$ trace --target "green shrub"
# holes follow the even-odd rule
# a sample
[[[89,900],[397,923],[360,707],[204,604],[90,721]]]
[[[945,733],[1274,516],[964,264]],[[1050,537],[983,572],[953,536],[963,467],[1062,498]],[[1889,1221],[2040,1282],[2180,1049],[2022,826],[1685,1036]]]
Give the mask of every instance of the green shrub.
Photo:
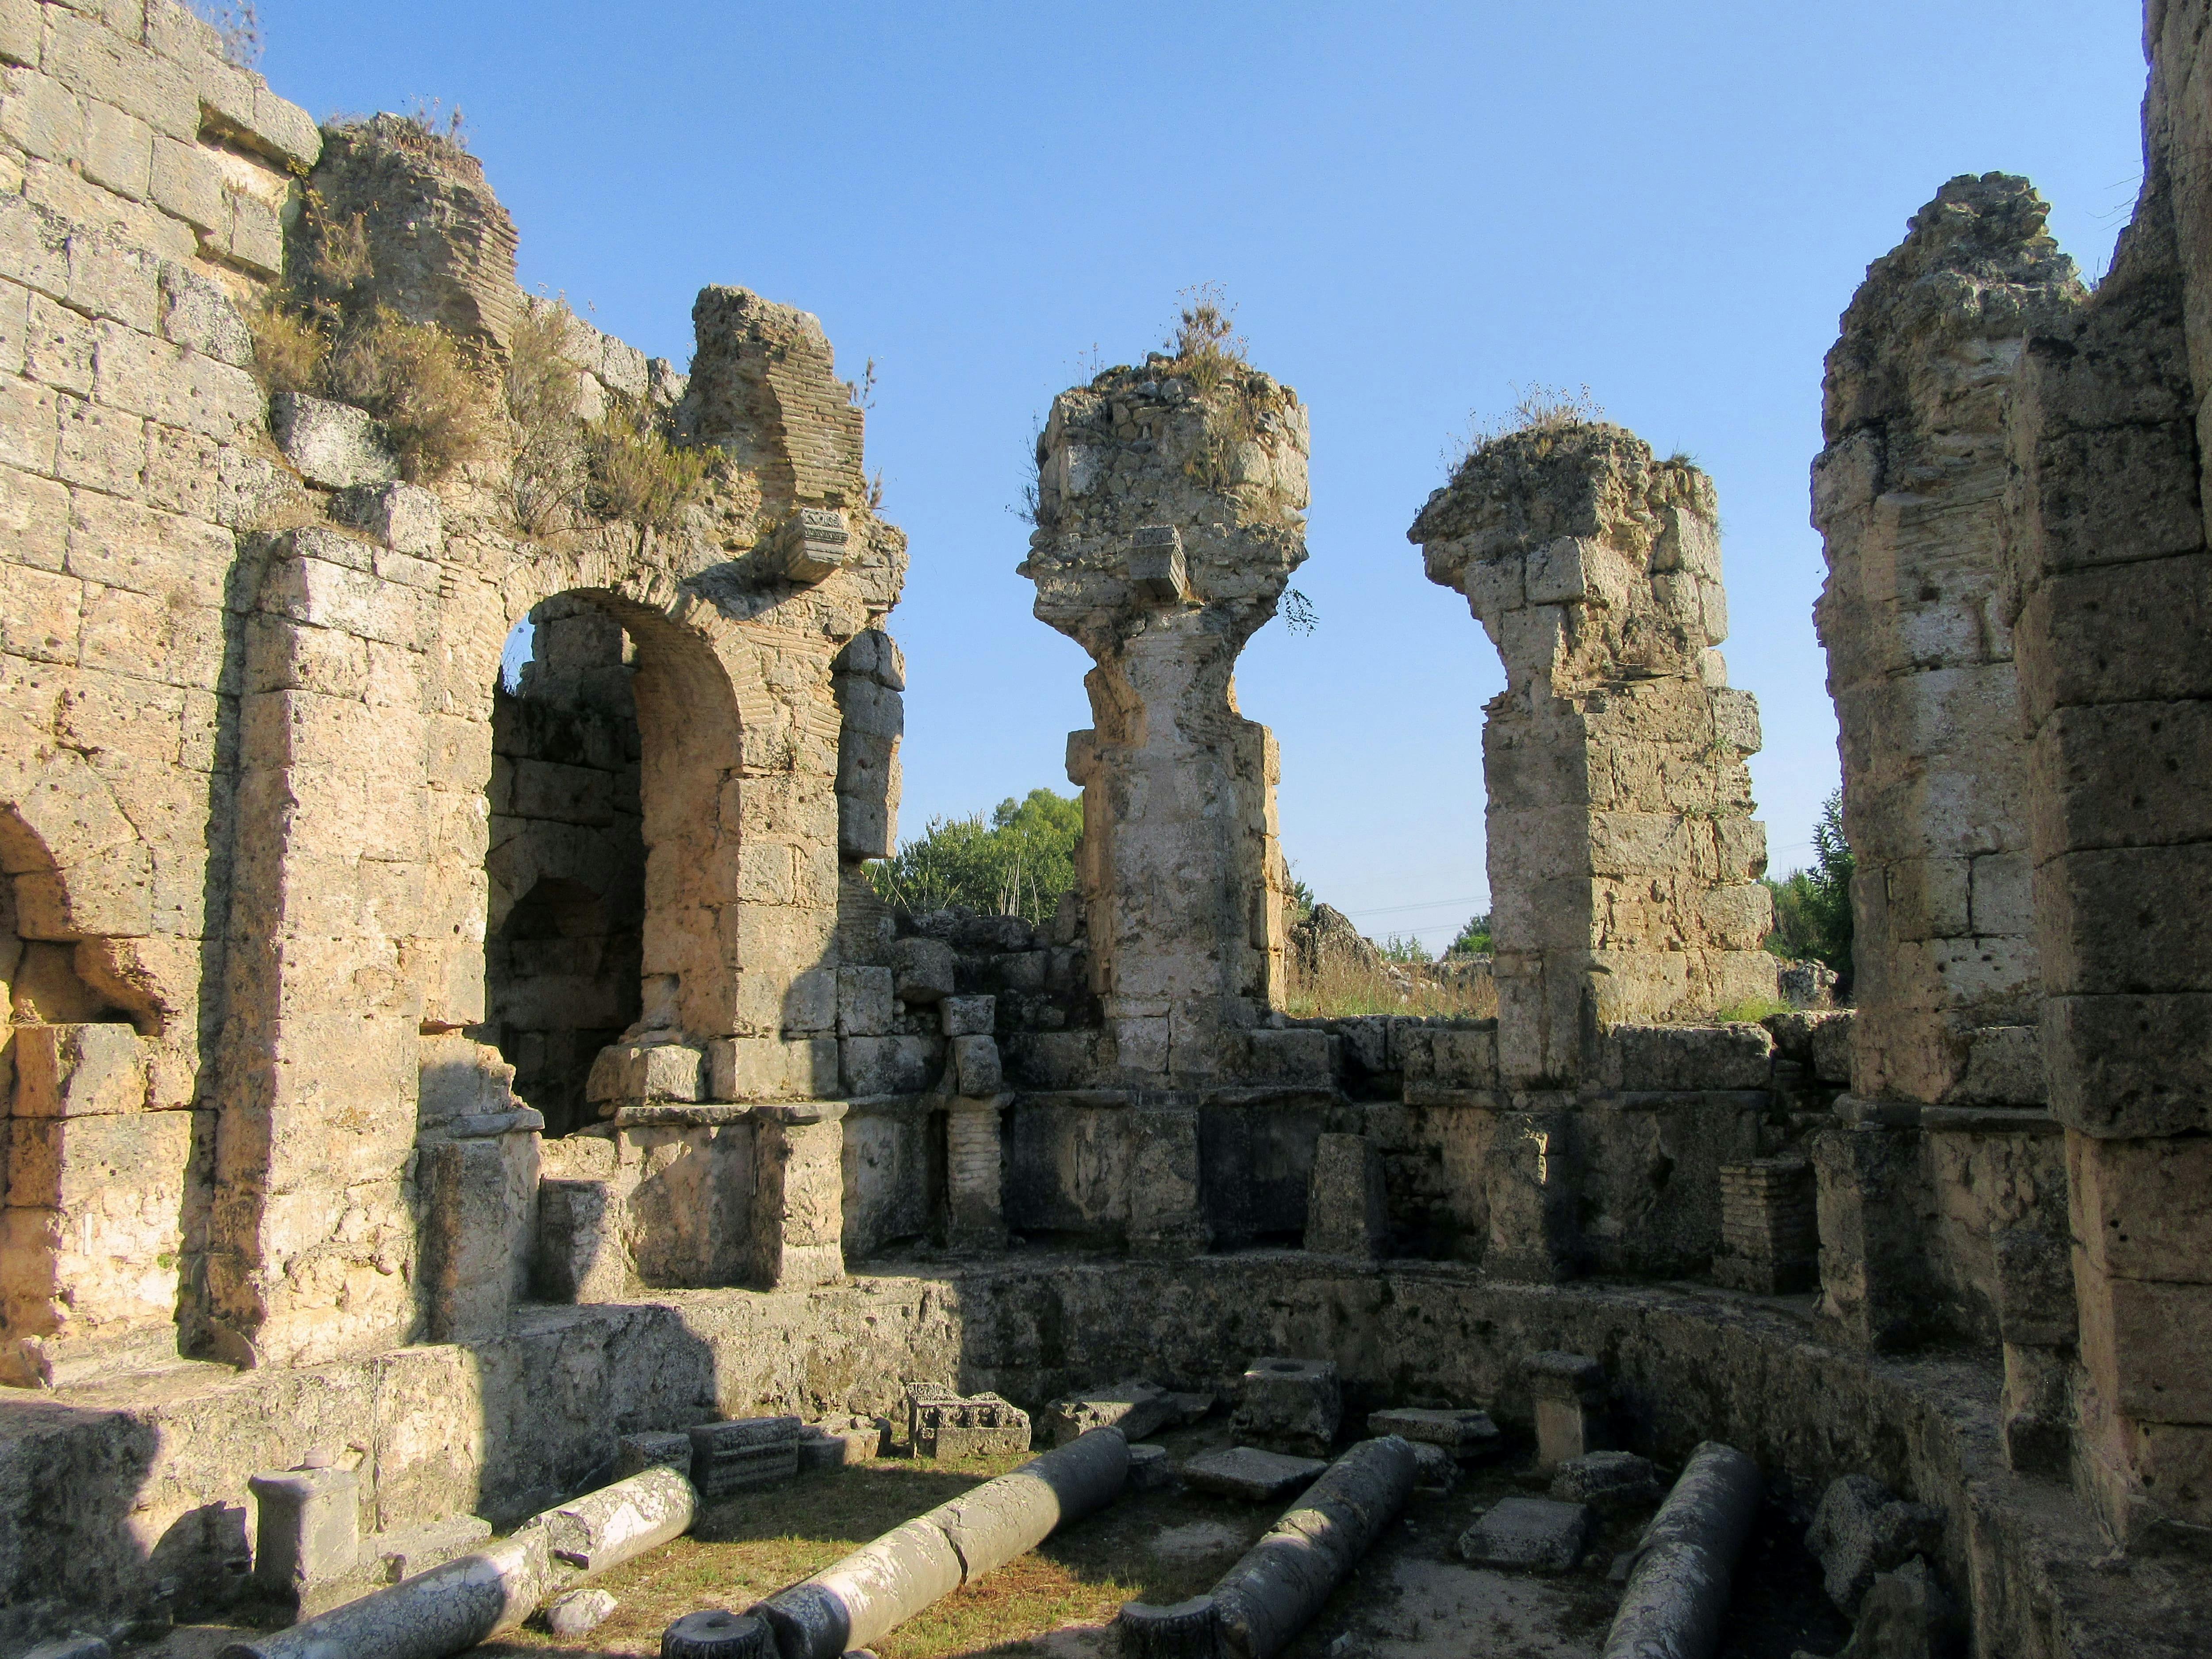
[[[601,416],[588,426],[585,441],[590,478],[588,498],[592,509],[604,517],[628,520],[663,531],[674,528],[684,506],[699,495],[712,471],[716,452],[681,447],[671,441],[656,411],[634,399],[614,393]]]
[[[981,813],[962,819],[933,818],[921,836],[906,843],[894,858],[869,866],[871,880],[884,902],[916,914],[960,904],[981,914],[1014,915],[1039,926],[1049,919],[1076,881],[1074,854],[1083,830],[1081,800],[1039,787],[1020,800],[1007,798],[994,809],[988,823]]]
[[[1841,789],[1828,796],[1813,832],[1814,867],[1796,870],[1779,880],[1765,880],[1773,901],[1774,926],[1764,944],[1770,952],[1788,960],[1817,959],[1838,974],[1841,991],[1848,992],[1851,972],[1854,924],[1850,890],[1856,861],[1843,833]]]

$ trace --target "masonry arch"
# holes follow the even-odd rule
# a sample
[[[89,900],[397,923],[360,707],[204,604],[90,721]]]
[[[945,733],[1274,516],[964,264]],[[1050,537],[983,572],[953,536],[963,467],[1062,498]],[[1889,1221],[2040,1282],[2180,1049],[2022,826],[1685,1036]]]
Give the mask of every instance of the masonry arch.
[[[655,605],[578,562],[563,573],[582,580],[545,593],[547,569],[510,599],[511,649],[494,689],[486,910],[485,1016],[504,1058],[517,1067],[515,1091],[546,1115],[549,1133],[566,1133],[592,1120],[585,1088],[594,1059],[611,1042],[659,1037],[698,1043],[734,1030],[738,988],[738,830],[733,782],[740,769],[742,723],[735,692],[713,642],[696,627],[667,614],[673,595],[653,591]]]

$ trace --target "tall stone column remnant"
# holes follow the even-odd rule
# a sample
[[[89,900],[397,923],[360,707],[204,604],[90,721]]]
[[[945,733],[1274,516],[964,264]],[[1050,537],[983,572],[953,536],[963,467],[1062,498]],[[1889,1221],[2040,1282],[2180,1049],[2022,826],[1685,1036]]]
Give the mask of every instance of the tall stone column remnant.
[[[2026,336],[2061,321],[2085,295],[2074,265],[2044,229],[2048,209],[2025,179],[1994,173],[1952,179],[1912,220],[1903,244],[1870,266],[1826,362],[1823,451],[1813,470],[1813,515],[1830,569],[1815,614],[1838,717],[1845,831],[1855,858],[1853,1090],[1864,1097],[1931,1103],[2040,1103],[2044,1095],[2034,1033],[2040,989],[2031,919],[2027,810],[2029,745],[2019,714],[2012,632],[1999,603],[2007,459],[2004,414]]]
[[[1309,439],[1306,411],[1290,389],[1229,356],[1154,356],[1141,368],[1117,368],[1057,397],[1038,447],[1037,525],[1022,573],[1036,581],[1036,616],[1080,643],[1097,664],[1085,678],[1097,725],[1069,738],[1068,775],[1084,788],[1085,824],[1080,867],[1094,978],[1125,1079],[1164,1085],[1218,1078],[1238,1066],[1243,1034],[1280,994],[1283,872],[1276,846],[1274,742],[1266,728],[1239,716],[1231,674],[1241,647],[1273,614],[1291,574],[1303,562]]]
[[[1430,499],[1407,534],[1422,547],[1430,580],[1462,592],[1505,662],[1508,688],[1487,706],[1484,739],[1487,841],[1498,989],[1500,1073],[1515,1087],[1572,1086],[1582,1081],[1586,1037],[1612,1024],[1704,1016],[1776,991],[1776,963],[1760,947],[1770,926],[1764,827],[1754,820],[1746,758],[1760,746],[1756,702],[1728,685],[1717,646],[1727,631],[1715,491],[1709,477],[1685,459],[1657,459],[1644,441],[1611,423],[1564,422],[1534,426],[1486,441]]]

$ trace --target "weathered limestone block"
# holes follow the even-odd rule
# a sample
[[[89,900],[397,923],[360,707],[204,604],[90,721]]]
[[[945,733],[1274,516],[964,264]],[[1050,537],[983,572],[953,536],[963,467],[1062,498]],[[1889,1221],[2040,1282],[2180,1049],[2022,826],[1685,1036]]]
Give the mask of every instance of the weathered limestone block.
[[[910,1385],[906,1394],[908,1438],[914,1456],[951,1458],[1027,1450],[1030,1443],[1031,1427],[1028,1414],[995,1394],[988,1392],[964,1397],[942,1384],[925,1382]]]
[[[1854,1617],[1876,1573],[1894,1570],[1916,1555],[1937,1553],[1941,1547],[1944,1516],[1941,1510],[1899,1499],[1870,1476],[1857,1474],[1839,1478],[1825,1491],[1806,1537],[1807,1548],[1821,1563],[1826,1589],[1836,1607]]]
[[[621,1044],[605,1048],[593,1062],[587,1086],[588,1097],[607,1112],[619,1104],[652,1101],[692,1102],[704,1098],[707,1073],[706,1055],[700,1048],[680,1043]]]
[[[888,857],[896,850],[896,823],[901,789],[899,749],[903,730],[904,669],[902,653],[886,632],[872,628],[856,634],[834,662],[837,701],[842,712],[836,781],[840,856],[849,860]],[[787,567],[799,580],[818,580],[842,563],[847,540],[838,513],[837,563],[824,562],[831,546],[811,533],[803,540],[787,540]],[[814,514],[816,509],[805,509],[791,521],[795,525]]]
[[[361,1553],[359,1482],[353,1469],[323,1467],[252,1475],[247,1483],[258,1506],[253,1571],[257,1585],[264,1594],[297,1607],[308,1601],[316,1587],[354,1573]]]
[[[615,1471],[617,1481],[656,1467],[667,1467],[689,1479],[694,1454],[691,1437],[686,1432],[646,1432],[623,1436],[618,1439]]]
[[[15,1030],[12,1045],[15,1071],[15,1115],[18,1117],[75,1117],[138,1111],[146,1106],[147,1058],[137,1032],[128,1023],[111,1022],[100,1024],[33,1025]]]
[[[747,1488],[788,1480],[795,1474],[802,1421],[795,1416],[776,1416],[727,1420],[694,1426],[689,1432],[691,1448],[688,1479],[701,1496],[712,1501]]]
[[[1913,219],[1903,244],[1870,266],[1827,359],[1823,453],[1814,466],[1814,514],[1830,569],[1816,614],[1841,727],[1845,827],[1856,862],[1854,1088],[1861,1096],[1942,1102],[1964,1097],[1977,1030],[2033,1019],[2039,976],[2027,902],[2028,745],[2011,710],[2017,694],[2011,629],[2002,612],[2006,414],[2025,337],[2059,324],[2086,296],[2075,267],[2045,230],[2047,208],[2026,180],[1996,173],[1952,179]],[[2034,1076],[1975,1079],[1978,1097],[2034,1100],[2040,1089]]]
[[[1202,1205],[1198,1113],[1188,1109],[1132,1109],[1128,1114],[1129,1199],[1128,1249],[1135,1255],[1180,1255],[1202,1253],[1211,1239]]]
[[[1774,961],[1760,949],[1769,922],[1763,828],[1752,820],[1747,757],[1759,746],[1756,708],[1747,694],[1727,688],[1716,647],[1727,633],[1716,500],[1711,479],[1685,459],[1656,460],[1644,442],[1612,425],[1568,423],[1509,433],[1480,447],[1431,498],[1407,535],[1422,546],[1430,580],[1462,592],[1506,662],[1508,689],[1488,707],[1484,742],[1499,1017],[1498,1068],[1508,1085],[1548,1087],[1580,1081],[1595,1031],[1615,1024],[1705,1015],[1776,991]]]
[[[1548,1494],[1553,1500],[1586,1504],[1603,1513],[1631,1509],[1657,1501],[1662,1493],[1654,1465],[1649,1460],[1626,1451],[1594,1451],[1561,1462],[1554,1471]]]
[[[1318,1137],[1310,1183],[1304,1248],[1310,1252],[1370,1261],[1380,1259],[1387,1249],[1389,1224],[1382,1153],[1376,1144],[1364,1135],[1325,1133]]]
[[[533,1279],[540,1298],[556,1303],[586,1304],[620,1301],[628,1291],[632,1271],[623,1243],[622,1200],[615,1181],[553,1177],[542,1181],[538,1191],[538,1230],[533,1249]]]
[[[368,415],[352,406],[302,394],[278,393],[270,399],[272,428],[287,459],[311,483],[340,489],[390,482],[398,478],[398,465],[383,427]]]
[[[531,1272],[530,1246],[537,1229],[538,1180],[538,1121],[504,1133],[435,1141],[423,1150],[428,1176],[423,1251],[432,1339],[441,1342],[480,1340],[502,1332],[515,1304],[527,1294]]]
[[[1475,1409],[1440,1409],[1405,1407],[1387,1409],[1370,1413],[1366,1422],[1370,1436],[1394,1435],[1416,1443],[1437,1445],[1459,1462],[1475,1462],[1495,1455],[1504,1449],[1502,1436],[1487,1413]]]
[[[1234,1423],[1239,1437],[1270,1449],[1326,1456],[1334,1444],[1342,1410],[1340,1386],[1334,1362],[1285,1358],[1259,1358],[1248,1365],[1241,1379]]]
[[[1038,1423],[1041,1437],[1052,1445],[1065,1444],[1095,1428],[1119,1428],[1127,1441],[1136,1442],[1175,1419],[1177,1414],[1176,1396],[1168,1390],[1142,1379],[1132,1380],[1056,1399],[1046,1406]]]
[[[1606,1386],[1601,1366],[1590,1357],[1547,1350],[1526,1357],[1522,1364],[1534,1407],[1540,1468],[1551,1468],[1601,1448],[1608,1437],[1605,1425]]]
[[[1069,739],[1068,775],[1084,788],[1085,830],[1080,871],[1093,975],[1124,1076],[1133,1080],[1215,1077],[1235,1069],[1240,1057],[1231,1037],[1279,1000],[1283,936],[1273,794],[1278,763],[1271,735],[1237,715],[1231,680],[1237,653],[1267,620],[1304,554],[1301,512],[1306,502],[1307,414],[1292,392],[1244,364],[1207,352],[1188,362],[1156,356],[1141,369],[1117,368],[1059,397],[1038,445],[1038,523],[1022,572],[1037,582],[1036,617],[1082,644],[1097,665],[1086,680],[1097,724]]]
[[[999,1046],[994,1036],[981,1035],[954,1037],[951,1042],[951,1064],[960,1095],[973,1099],[993,1099],[1004,1087],[1004,1074]]]
[[[822,1103],[817,1105],[757,1108],[757,1163],[751,1246],[753,1281],[763,1288],[801,1288],[836,1283],[845,1276],[842,1248],[842,1103]]]
[[[992,1249],[1006,1243],[1002,1191],[1004,1158],[1001,1120],[1007,1097],[994,1095],[981,1099],[957,1098],[948,1107],[946,1127],[946,1164],[949,1201],[948,1242],[955,1248]],[[990,1039],[960,1039],[987,1042]]]
[[[895,994],[899,1000],[912,1006],[941,1002],[953,996],[955,990],[955,957],[951,945],[940,940],[917,936],[898,939],[893,946],[891,958]]]
[[[1571,1571],[1587,1547],[1595,1518],[1588,1506],[1541,1498],[1511,1497],[1498,1501],[1461,1535],[1456,1547],[1462,1558],[1473,1565],[1552,1574]]]
[[[1928,1244],[1934,1200],[1928,1189],[1928,1168],[1917,1131],[1866,1124],[1821,1132],[1814,1141],[1822,1320],[1852,1346],[1881,1352],[1903,1347],[1928,1334],[1933,1316]]]
[[[1257,1503],[1278,1501],[1311,1485],[1328,1467],[1325,1459],[1276,1453],[1246,1445],[1199,1454],[1187,1460],[1182,1468],[1185,1479],[1193,1487]]]

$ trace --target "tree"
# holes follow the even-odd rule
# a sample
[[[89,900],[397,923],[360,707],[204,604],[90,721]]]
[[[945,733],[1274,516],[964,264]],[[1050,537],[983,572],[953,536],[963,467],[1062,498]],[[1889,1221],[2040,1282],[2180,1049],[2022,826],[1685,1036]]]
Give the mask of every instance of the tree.
[[[958,819],[939,817],[929,821],[922,836],[906,842],[893,858],[870,866],[871,882],[884,902],[915,914],[960,905],[981,914],[1012,914],[1039,926],[1049,919],[1075,881],[1074,852],[1082,831],[1080,800],[1039,787],[1020,800],[1008,797],[994,810],[988,823],[981,813]]]
[[[1447,957],[1489,955],[1492,953],[1492,916],[1490,912],[1483,912],[1471,917],[1447,948],[1445,954]]]
[[[1835,971],[1847,991],[1851,974],[1853,920],[1850,891],[1855,860],[1843,833],[1842,793],[1839,788],[1826,799],[1813,832],[1814,863],[1811,870],[1799,869],[1780,880],[1766,879],[1773,900],[1774,927],[1765,940],[1765,949],[1784,959],[1818,959]]]

